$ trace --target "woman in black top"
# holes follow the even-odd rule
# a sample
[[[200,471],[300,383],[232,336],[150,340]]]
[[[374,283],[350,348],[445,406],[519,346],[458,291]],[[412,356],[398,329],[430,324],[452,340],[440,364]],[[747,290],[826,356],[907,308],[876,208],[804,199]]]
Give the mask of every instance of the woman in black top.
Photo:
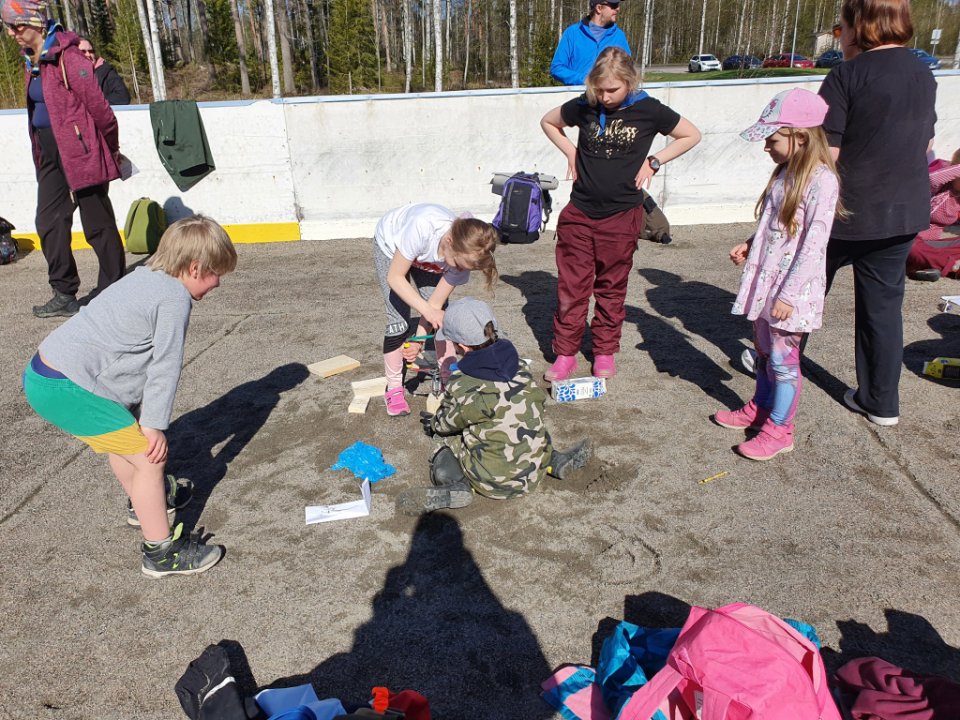
[[[856,310],[856,368],[859,387],[845,394],[846,405],[880,425],[896,425],[900,414],[898,389],[903,353],[902,303],[905,285],[905,261],[915,235],[929,226],[929,187],[926,154],[934,136],[936,83],[930,70],[903,46],[913,36],[909,0],[844,0],[840,24],[833,29],[839,35],[846,62],[834,68],[823,82],[820,93],[830,108],[823,126],[837,162],[841,184],[841,200],[851,216],[835,220],[827,251],[827,290],[840,266],[853,264]]]

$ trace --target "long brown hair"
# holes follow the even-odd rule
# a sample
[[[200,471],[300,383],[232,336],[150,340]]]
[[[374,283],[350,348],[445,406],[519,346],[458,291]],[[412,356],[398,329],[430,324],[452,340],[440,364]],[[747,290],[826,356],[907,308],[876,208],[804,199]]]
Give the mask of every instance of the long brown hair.
[[[469,262],[472,269],[482,272],[485,278],[485,289],[489,291],[497,281],[499,276],[493,253],[498,243],[498,233],[496,228],[490,224],[475,218],[457,218],[452,224],[449,233],[451,247],[456,256]]]
[[[781,206],[778,219],[781,226],[790,236],[794,236],[800,227],[796,215],[811,177],[820,165],[826,165],[829,171],[837,175],[836,164],[831,154],[826,134],[821,126],[812,128],[781,128],[778,132],[788,137],[791,143],[791,155],[789,160],[776,166],[767,185],[755,207],[755,217],[759,219],[765,202],[781,172],[785,170],[784,202]],[[849,215],[838,198],[835,217],[845,218]],[[798,142],[799,137],[806,138],[803,143]]]

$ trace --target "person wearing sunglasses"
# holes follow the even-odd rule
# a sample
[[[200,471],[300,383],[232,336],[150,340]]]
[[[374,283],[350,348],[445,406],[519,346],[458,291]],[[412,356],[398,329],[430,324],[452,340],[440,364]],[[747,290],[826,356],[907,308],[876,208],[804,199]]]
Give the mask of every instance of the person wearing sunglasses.
[[[131,101],[131,96],[123,80],[114,68],[102,57],[98,58],[90,40],[85,37],[80,37],[79,51],[93,63],[95,75],[102,91],[111,106],[129,105]]]
[[[600,53],[608,47],[620,47],[629,55],[631,51],[624,33],[616,24],[620,3],[603,0],[590,0],[590,13],[575,24],[565,30],[555,53],[551,66],[551,76],[565,85],[583,85],[585,78],[593,67]]]
[[[28,128],[38,184],[36,227],[48,268],[48,280],[54,295],[46,304],[32,307],[35,317],[71,317],[81,309],[76,296],[81,282],[71,246],[74,211],[79,207],[84,237],[96,253],[100,266],[97,286],[91,295],[97,294],[124,276],[126,262],[114,212],[108,193],[109,182],[121,177],[118,121],[95,79],[93,64],[78,50],[79,38],[48,17],[46,0],[0,0],[0,14],[5,30],[21,47],[25,62],[25,82]]]
[[[903,355],[903,329],[901,309],[905,290],[905,264],[915,236],[930,226],[930,183],[926,155],[932,147],[936,121],[935,107],[937,84],[933,74],[905,46],[914,35],[909,0],[844,0],[838,25],[834,28],[846,61],[831,70],[818,92],[830,107],[823,124],[839,172],[842,203],[850,215],[835,219],[827,247],[826,277],[828,293],[838,269],[852,264],[855,299],[855,348],[857,387],[847,391],[844,400],[851,410],[864,414],[877,426],[897,425],[899,415],[899,384]]]

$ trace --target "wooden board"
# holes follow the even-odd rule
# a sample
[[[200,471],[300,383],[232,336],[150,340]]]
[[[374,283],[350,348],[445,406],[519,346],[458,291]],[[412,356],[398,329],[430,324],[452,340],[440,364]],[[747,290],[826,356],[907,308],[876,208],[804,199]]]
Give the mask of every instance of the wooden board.
[[[385,393],[387,381],[386,377],[381,377],[368,380],[351,382],[351,386],[356,397],[376,397]]]
[[[435,414],[442,404],[442,397],[434,393],[430,393],[427,398],[426,403],[426,410],[428,413]]]
[[[348,413],[361,414],[365,414],[367,407],[369,403],[370,397],[358,395],[354,397],[348,408]]]
[[[306,366],[308,370],[325,378],[339,373],[354,369],[360,366],[360,362],[345,355],[335,357]]]

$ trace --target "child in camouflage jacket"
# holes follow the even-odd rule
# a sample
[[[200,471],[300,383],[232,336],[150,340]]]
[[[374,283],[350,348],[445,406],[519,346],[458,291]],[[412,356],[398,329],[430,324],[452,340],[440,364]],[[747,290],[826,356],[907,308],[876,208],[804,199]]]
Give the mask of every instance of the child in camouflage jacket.
[[[529,367],[519,357],[513,344],[497,335],[497,324],[489,305],[472,298],[465,298],[450,305],[444,317],[443,328],[446,338],[454,343],[463,356],[448,380],[441,405],[435,415],[420,413],[424,428],[434,439],[431,467],[432,487],[414,488],[402,492],[397,500],[398,511],[414,515],[438,509],[464,507],[472,501],[474,492],[493,499],[512,499],[534,491],[546,473],[561,478],[586,463],[590,454],[589,440],[584,440],[567,452],[555,451],[542,417],[546,395],[535,383]]]

